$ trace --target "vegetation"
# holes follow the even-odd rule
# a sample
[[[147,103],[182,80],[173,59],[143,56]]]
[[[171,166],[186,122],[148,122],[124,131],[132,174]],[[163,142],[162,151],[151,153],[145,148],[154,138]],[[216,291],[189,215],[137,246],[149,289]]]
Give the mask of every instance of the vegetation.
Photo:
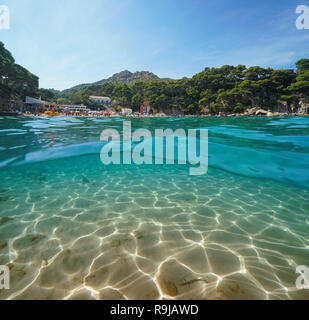
[[[102,84],[110,82],[116,84],[123,84],[132,85],[137,82],[142,81],[140,82],[145,82],[160,78],[150,72],[146,71],[137,72],[133,73],[127,70],[126,70],[119,73],[118,73],[107,79],[101,80],[97,82],[90,84],[81,84],[74,87],[70,89],[64,90],[63,93],[71,93],[75,91],[78,91],[85,87],[87,87],[93,85],[102,85]]]
[[[172,80],[156,79],[145,82],[138,81],[131,85],[108,82],[87,86],[77,91],[63,92],[58,94],[58,102],[64,102],[77,104],[82,103],[89,105],[93,104],[88,97],[92,95],[109,96],[119,105],[123,107],[130,107],[137,112],[145,100],[150,102],[156,112],[161,112],[169,114],[196,114],[211,113],[216,114],[220,112],[227,113],[241,113],[250,108],[257,108],[275,111],[284,107],[286,112],[298,109],[300,102],[309,103],[309,59],[302,59],[296,63],[297,71],[291,70],[276,70],[269,68],[253,67],[247,68],[243,65],[235,66],[226,65],[220,68],[208,68],[189,79]]]
[[[27,95],[32,95],[36,93],[38,89],[38,82],[39,78],[21,66],[15,63],[15,61],[13,57],[9,51],[5,49],[4,44],[0,41],[0,96],[2,100],[11,99],[23,99]]]
[[[296,63],[297,71],[289,70],[276,70],[269,68],[263,68],[256,66],[247,68],[243,65],[233,66],[226,65],[220,68],[207,68],[191,78],[184,78],[179,80],[161,79],[149,72],[141,72],[133,73],[126,71],[119,73],[108,79],[89,85],[81,85],[71,89],[60,92],[55,90],[38,89],[38,78],[24,68],[16,64],[10,52],[4,48],[4,44],[0,41],[0,96],[11,99],[15,97],[23,99],[25,95],[39,97],[47,101],[56,101],[60,104],[84,104],[91,107],[102,107],[89,99],[90,95],[107,96],[112,99],[114,108],[129,107],[136,111],[140,110],[140,106],[146,101],[150,102],[155,112],[170,114],[192,114],[242,113],[247,109],[255,107],[260,109],[276,111],[283,108],[286,112],[298,110],[302,104],[309,104],[309,59],[301,59]]]
[[[300,59],[296,64],[298,72],[297,73],[296,81],[291,84],[289,88],[289,91],[293,93],[291,97],[289,98],[292,99],[294,95],[295,96],[301,99],[306,103],[309,103],[309,59]]]

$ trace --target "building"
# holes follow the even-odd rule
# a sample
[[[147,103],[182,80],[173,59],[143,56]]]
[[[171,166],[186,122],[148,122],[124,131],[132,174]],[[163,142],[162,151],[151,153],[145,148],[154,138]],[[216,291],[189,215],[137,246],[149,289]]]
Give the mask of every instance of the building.
[[[70,112],[74,113],[81,112],[86,112],[91,111],[86,107],[88,106],[82,105],[64,105],[62,106],[64,111],[65,112],[69,113]]]
[[[121,114],[124,115],[131,115],[133,112],[133,110],[128,108],[122,108]]]
[[[25,105],[29,106],[44,107],[46,104],[46,102],[40,99],[33,98],[28,96],[26,96]]]
[[[94,101],[94,102],[106,105],[111,105],[112,102],[110,98],[109,97],[97,96],[90,96],[90,98],[89,96],[90,100]]]
[[[43,101],[44,100],[34,98],[27,96],[26,97],[26,98],[22,108],[22,112],[38,113],[46,111],[47,102]]]

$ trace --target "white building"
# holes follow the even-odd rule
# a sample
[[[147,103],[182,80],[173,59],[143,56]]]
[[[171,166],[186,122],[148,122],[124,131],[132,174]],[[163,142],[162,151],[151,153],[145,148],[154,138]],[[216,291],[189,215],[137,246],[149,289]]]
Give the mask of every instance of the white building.
[[[41,106],[45,106],[46,104],[46,102],[40,99],[33,98],[28,96],[26,96],[25,104],[28,105]]]
[[[89,98],[93,101],[97,103],[99,103],[107,105],[111,105],[111,101],[112,102],[110,98],[109,97],[97,96],[90,96]]]
[[[63,108],[65,112],[87,112],[90,110],[86,107],[88,106],[82,105],[63,105]]]

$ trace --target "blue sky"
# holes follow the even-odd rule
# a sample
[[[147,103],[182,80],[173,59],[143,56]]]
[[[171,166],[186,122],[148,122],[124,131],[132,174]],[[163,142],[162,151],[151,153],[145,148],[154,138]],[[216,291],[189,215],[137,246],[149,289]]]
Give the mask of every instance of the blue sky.
[[[290,0],[232,0],[76,0],[0,0],[0,4],[8,5],[11,12],[11,30],[0,30],[0,39],[13,54],[17,62],[40,77],[40,86],[46,88],[65,89],[77,84],[97,81],[108,77],[117,72],[127,69],[133,72],[143,70],[151,71],[161,77],[180,78],[185,76],[189,77],[201,71],[206,67],[244,64],[248,66],[255,65],[290,68],[300,58],[309,57],[309,30],[297,30],[295,25],[297,5],[304,4],[309,6],[309,0],[298,1]]]

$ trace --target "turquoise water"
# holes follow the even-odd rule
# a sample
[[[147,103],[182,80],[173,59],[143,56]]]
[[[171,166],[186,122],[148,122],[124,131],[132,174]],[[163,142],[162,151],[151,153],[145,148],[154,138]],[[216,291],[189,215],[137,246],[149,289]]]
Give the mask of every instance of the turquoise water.
[[[124,119],[68,118],[0,118],[0,265],[8,265],[11,270],[11,290],[0,291],[0,299],[292,299],[309,299],[309,290],[297,290],[295,284],[297,277],[296,266],[309,264],[309,118],[302,117],[284,118],[151,118],[131,119],[133,128],[146,128],[152,131],[160,128],[209,129],[209,171],[205,176],[189,176],[190,165],[119,165],[104,166],[100,160],[100,135],[103,130],[111,128],[121,131]]]

